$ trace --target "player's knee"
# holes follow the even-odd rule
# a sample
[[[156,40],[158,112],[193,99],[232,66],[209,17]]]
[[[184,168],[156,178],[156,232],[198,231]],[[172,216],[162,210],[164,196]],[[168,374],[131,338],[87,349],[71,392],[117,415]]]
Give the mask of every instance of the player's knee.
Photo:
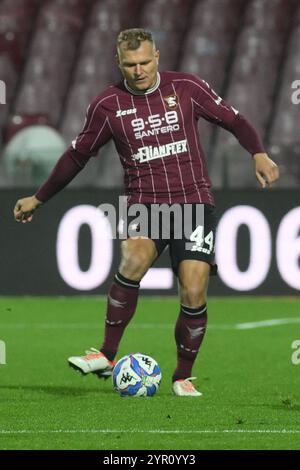
[[[120,270],[121,274],[130,279],[136,280],[140,280],[151,264],[152,260],[148,253],[142,250],[137,250],[133,252],[128,252],[124,254],[121,262]]]
[[[194,308],[192,307],[197,307],[206,303],[206,290],[202,289],[198,286],[189,286],[189,287],[183,290],[182,291],[181,300],[183,304],[189,307]]]
[[[206,303],[206,298],[207,284],[205,278],[201,279],[198,278],[193,280],[191,279],[184,281],[184,280],[180,282],[180,287],[181,301],[183,304],[192,308],[197,307]]]

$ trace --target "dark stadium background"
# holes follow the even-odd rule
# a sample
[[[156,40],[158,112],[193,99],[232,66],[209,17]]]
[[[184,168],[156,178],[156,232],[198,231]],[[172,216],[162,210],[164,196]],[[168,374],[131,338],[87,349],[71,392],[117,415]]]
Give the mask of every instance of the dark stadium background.
[[[231,134],[202,121],[199,126],[207,157],[207,162],[218,204],[219,217],[232,206],[251,205],[261,212],[270,228],[271,256],[265,277],[255,287],[255,282],[239,286],[239,279],[231,286],[222,275],[211,283],[211,294],[253,293],[262,294],[295,294],[300,290],[299,248],[297,248],[299,214],[295,209],[284,233],[287,238],[285,250],[276,253],[277,235],[283,217],[299,205],[300,159],[300,109],[298,87],[300,55],[300,6],[297,0],[147,0],[1,0],[0,5],[0,80],[2,80],[0,114],[1,138],[0,144],[1,250],[0,294],[57,294],[104,293],[117,266],[118,244],[114,244],[113,262],[104,281],[90,289],[72,288],[61,276],[57,265],[56,244],[58,227],[65,211],[81,203],[99,205],[122,193],[122,170],[112,144],[108,144],[74,181],[39,213],[30,228],[13,223],[11,210],[18,197],[32,194],[45,179],[59,156],[81,129],[88,103],[95,95],[109,84],[121,78],[114,59],[116,34],[123,28],[140,26],[152,30],[161,53],[161,70],[179,70],[197,74],[209,82],[216,91],[249,118],[261,134],[268,153],[280,165],[281,179],[270,193],[259,190],[254,174],[250,157]],[[251,258],[259,246],[260,230],[249,226],[247,214],[245,222],[236,228],[236,251],[230,262],[241,279],[251,267]],[[78,263],[83,272],[88,272],[93,240],[87,223],[80,231],[78,247]],[[171,288],[148,289],[147,293],[176,293],[174,280]],[[222,234],[222,248],[234,239],[234,231],[229,242],[226,235]],[[283,274],[291,263],[294,275]],[[220,266],[224,262],[221,250],[217,253]],[[157,266],[169,264],[166,256]]]

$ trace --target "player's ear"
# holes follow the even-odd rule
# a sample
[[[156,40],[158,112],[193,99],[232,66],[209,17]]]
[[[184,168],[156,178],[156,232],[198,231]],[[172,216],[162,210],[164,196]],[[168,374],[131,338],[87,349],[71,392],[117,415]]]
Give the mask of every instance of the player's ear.
[[[159,50],[156,50],[155,55],[156,61],[158,65],[159,62],[160,54]]]

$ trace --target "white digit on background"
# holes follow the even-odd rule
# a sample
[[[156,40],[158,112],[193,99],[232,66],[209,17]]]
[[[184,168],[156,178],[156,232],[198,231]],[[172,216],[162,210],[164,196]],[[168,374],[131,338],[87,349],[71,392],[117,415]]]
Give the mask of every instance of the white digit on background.
[[[300,226],[300,207],[296,207],[287,213],[282,219],[278,229],[276,245],[278,269],[284,281],[293,288],[299,290],[300,288],[300,268],[299,264],[300,252],[300,238],[299,234]]]
[[[216,259],[218,266],[218,272],[223,282],[230,288],[240,291],[248,291],[256,288],[262,284],[266,278],[271,265],[271,234],[269,225],[267,220],[261,211],[251,206],[245,205],[239,205],[231,208],[225,212],[219,222],[216,237]],[[238,231],[242,224],[246,226],[249,232],[250,238],[249,264],[246,270],[241,270],[238,265],[237,258],[237,241]]]
[[[109,222],[100,209],[90,205],[79,205],[71,209],[63,216],[58,229],[56,248],[58,269],[61,276],[68,285],[78,290],[90,290],[98,287],[105,281],[110,272],[113,256],[112,228]],[[91,259],[89,268],[83,272],[79,264],[78,253],[78,241],[80,228],[85,224],[88,225],[91,233]]]

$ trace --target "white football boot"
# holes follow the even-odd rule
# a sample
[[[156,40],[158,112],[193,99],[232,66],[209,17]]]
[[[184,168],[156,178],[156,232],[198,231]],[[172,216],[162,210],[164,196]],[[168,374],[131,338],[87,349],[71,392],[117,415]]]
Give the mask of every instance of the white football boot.
[[[104,378],[106,379],[111,376],[116,361],[109,361],[104,354],[95,348],[90,348],[92,349],[86,351],[86,356],[73,356],[68,358],[69,365],[74,369],[84,375],[91,373],[97,374],[99,378]]]
[[[191,378],[184,379],[180,379],[174,382],[173,383],[173,391],[175,395],[180,396],[186,396],[195,397],[202,396],[202,393],[196,390],[194,386],[191,381],[197,378],[195,377],[189,377]]]

